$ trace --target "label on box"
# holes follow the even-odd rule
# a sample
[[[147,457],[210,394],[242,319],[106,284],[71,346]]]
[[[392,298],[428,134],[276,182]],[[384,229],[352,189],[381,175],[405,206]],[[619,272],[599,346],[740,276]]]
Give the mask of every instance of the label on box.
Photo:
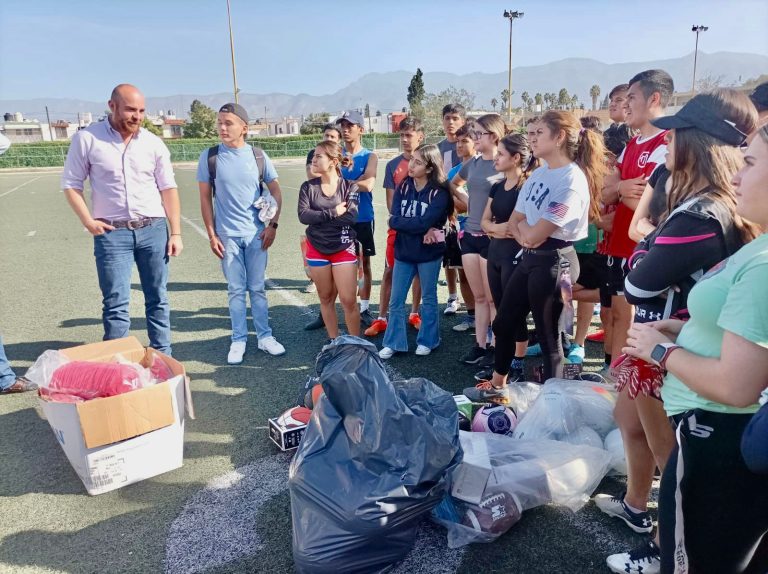
[[[269,430],[270,438],[282,451],[291,450],[297,448],[301,440],[306,429],[306,425],[286,427],[278,423],[276,419],[269,419]]]
[[[128,480],[125,460],[118,455],[107,455],[102,457],[92,459],[89,468],[89,475],[88,480],[91,489],[103,488],[124,482]]]
[[[473,408],[472,402],[463,394],[461,395],[454,395],[453,397],[458,411],[462,413],[471,421],[473,414],[472,412]]]

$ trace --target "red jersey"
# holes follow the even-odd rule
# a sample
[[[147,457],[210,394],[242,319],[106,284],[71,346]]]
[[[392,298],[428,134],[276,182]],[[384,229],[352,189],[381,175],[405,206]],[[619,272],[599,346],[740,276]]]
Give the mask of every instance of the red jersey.
[[[664,163],[667,149],[665,141],[666,131],[662,131],[650,137],[645,139],[638,135],[629,141],[616,162],[622,181],[639,177],[648,178],[659,163]],[[615,257],[628,258],[633,254],[636,243],[627,235],[634,211],[620,201],[616,208],[612,229],[605,247],[606,254]]]

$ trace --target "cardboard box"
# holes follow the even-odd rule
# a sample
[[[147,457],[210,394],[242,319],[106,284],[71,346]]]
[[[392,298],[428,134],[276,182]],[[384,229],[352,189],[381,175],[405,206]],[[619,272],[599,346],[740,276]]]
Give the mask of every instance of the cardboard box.
[[[171,379],[153,386],[116,396],[77,403],[62,403],[40,398],[42,409],[67,457],[89,494],[94,495],[110,491],[146,479],[182,466],[185,410],[190,418],[194,417],[188,378],[182,364],[168,356],[151,349],[145,349],[135,337],[120,339],[65,349],[61,352],[73,360],[103,362],[112,361],[118,353],[127,359],[148,366],[156,355],[162,359],[174,374]]]
[[[458,411],[464,414],[464,416],[471,421],[473,416],[473,404],[466,396],[462,394],[463,395],[453,395],[454,400]]]
[[[292,425],[289,427],[281,423],[278,418],[270,418],[268,421],[270,439],[283,451],[291,450],[298,448],[299,444],[307,426],[306,424],[298,425]]]

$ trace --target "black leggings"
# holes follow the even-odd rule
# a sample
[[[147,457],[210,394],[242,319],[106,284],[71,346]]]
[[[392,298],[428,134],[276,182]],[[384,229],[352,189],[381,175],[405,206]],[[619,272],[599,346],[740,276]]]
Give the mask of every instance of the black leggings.
[[[572,284],[578,279],[579,265],[575,250],[571,247],[557,251],[525,251],[505,287],[493,326],[493,330],[496,337],[496,347],[494,371],[505,376],[509,371],[511,361],[514,356],[514,342],[518,327],[526,318],[529,311],[532,313],[544,360],[543,366],[544,380],[554,377],[563,377],[563,352],[560,334],[561,330],[561,317],[564,305],[561,293],[560,283],[562,272],[569,269]]]
[[[752,415],[714,413],[698,409],[674,418],[678,422],[682,419],[681,437],[684,466],[681,487],[685,545],[690,574],[731,574],[747,572],[768,573],[768,559],[765,552],[757,550],[768,529],[768,474],[754,474],[745,466],[740,449],[741,436]],[[679,447],[675,447],[665,468],[661,483],[659,497],[659,530],[661,546],[661,572],[670,574],[674,571],[676,507],[675,498]]]
[[[493,242],[498,240],[491,239],[491,248],[488,253],[487,268],[488,280],[495,308],[498,313],[503,295],[504,289],[521,259],[516,257],[519,248],[512,253],[499,254],[493,248]],[[514,342],[528,342],[527,316],[527,314],[519,321],[514,330]]]

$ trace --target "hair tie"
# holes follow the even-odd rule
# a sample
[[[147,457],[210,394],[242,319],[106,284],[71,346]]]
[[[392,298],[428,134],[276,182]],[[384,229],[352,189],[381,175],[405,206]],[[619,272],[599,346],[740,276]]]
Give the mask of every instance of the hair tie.
[[[579,132],[579,136],[582,136],[585,132],[586,131],[585,128],[580,128]]]

